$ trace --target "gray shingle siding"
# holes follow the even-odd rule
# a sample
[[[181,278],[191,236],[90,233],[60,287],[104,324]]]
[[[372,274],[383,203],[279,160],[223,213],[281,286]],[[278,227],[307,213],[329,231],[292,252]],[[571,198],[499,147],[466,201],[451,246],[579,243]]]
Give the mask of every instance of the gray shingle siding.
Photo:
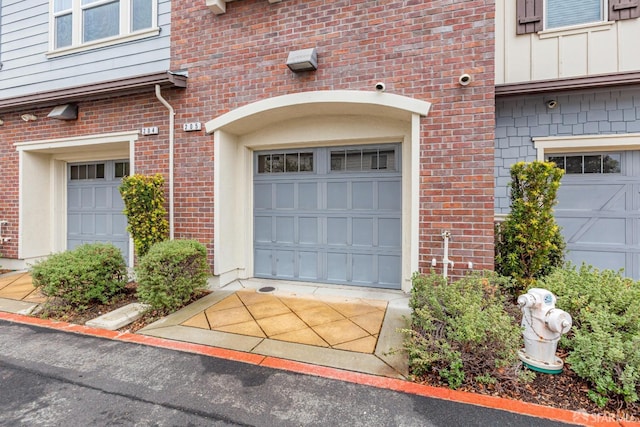
[[[537,154],[532,141],[533,137],[633,133],[640,133],[640,86],[617,89],[566,93],[558,95],[548,94],[496,98],[495,187],[495,213],[507,213],[509,209],[509,200],[507,192],[507,186],[510,179],[509,172],[510,166],[519,161],[535,161]],[[545,102],[550,99],[557,99],[558,105],[553,109],[548,109]]]

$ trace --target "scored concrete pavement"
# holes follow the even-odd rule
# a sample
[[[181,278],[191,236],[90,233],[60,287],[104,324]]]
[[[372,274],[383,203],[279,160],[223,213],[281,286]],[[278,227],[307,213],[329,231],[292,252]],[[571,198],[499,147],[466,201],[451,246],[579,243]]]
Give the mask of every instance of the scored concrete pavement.
[[[559,426],[564,424],[487,408],[419,396],[200,355],[74,334],[28,325],[21,325],[0,320],[0,373],[2,391],[0,395],[0,425],[7,425],[217,425],[292,426],[312,425],[344,426],[484,426],[488,425],[513,426]]]

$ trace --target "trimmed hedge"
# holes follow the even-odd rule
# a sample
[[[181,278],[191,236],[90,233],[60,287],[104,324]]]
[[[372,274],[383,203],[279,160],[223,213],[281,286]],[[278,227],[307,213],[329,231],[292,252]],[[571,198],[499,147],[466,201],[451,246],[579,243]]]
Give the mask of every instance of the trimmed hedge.
[[[175,310],[184,305],[196,291],[206,288],[209,271],[207,261],[207,254],[205,246],[195,240],[172,240],[157,243],[153,245],[145,256],[141,258],[136,270],[138,284],[137,295],[140,300],[148,304],[153,308],[159,310]]]
[[[105,303],[113,296],[119,293],[125,288],[127,281],[127,268],[123,257],[119,249],[108,243],[94,243],[80,246],[75,249],[52,255],[48,258],[35,264],[31,270],[34,285],[46,296],[59,298],[71,305],[80,308],[94,301]]]

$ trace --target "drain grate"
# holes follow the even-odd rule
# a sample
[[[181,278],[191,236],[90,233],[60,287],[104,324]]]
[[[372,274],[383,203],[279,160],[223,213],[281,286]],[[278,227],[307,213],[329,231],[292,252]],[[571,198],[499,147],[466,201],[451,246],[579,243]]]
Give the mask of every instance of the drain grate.
[[[275,289],[275,287],[269,286],[265,286],[267,287],[263,287],[259,288],[257,292],[262,293],[269,293],[274,291]]]

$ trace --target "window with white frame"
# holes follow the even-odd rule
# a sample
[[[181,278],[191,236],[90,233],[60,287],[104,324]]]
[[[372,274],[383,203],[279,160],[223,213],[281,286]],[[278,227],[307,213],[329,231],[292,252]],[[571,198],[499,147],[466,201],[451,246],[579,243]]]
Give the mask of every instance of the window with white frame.
[[[106,40],[111,40],[132,35],[156,27],[156,0],[51,0],[52,32],[52,46],[53,50],[85,45]]]
[[[523,34],[534,33],[545,30],[551,30],[579,25],[631,19],[640,18],[640,0],[516,0],[517,19],[516,26],[516,34]]]

